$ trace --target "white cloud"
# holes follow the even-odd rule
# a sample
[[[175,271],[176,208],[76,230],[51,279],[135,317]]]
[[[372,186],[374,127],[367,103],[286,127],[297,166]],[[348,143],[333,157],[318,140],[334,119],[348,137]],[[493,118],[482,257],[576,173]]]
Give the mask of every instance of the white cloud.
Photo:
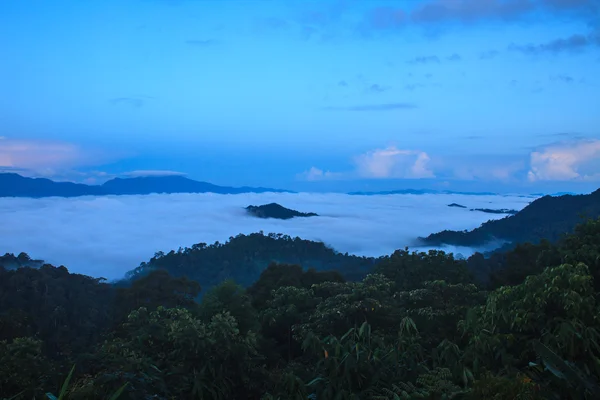
[[[314,240],[321,240],[339,251],[361,255],[376,256],[389,254],[395,250],[412,244],[415,238],[444,229],[472,229],[491,218],[502,216],[446,207],[454,202],[475,208],[523,208],[532,198],[491,196],[431,195],[355,196],[341,194],[268,193],[239,195],[189,194],[30,199],[26,198],[0,198],[0,215],[4,216],[0,228],[0,253],[25,251],[33,257],[43,259],[56,265],[65,265],[70,271],[113,279],[138,266],[140,262],[149,260],[157,250],[168,251],[201,242],[225,241],[232,236],[260,231],[282,233]],[[247,216],[243,208],[250,204],[263,204],[274,202],[299,211],[319,213],[319,217],[283,220],[265,220]],[[470,249],[448,248],[468,255]]]
[[[430,159],[427,153],[420,151],[399,149],[394,146],[383,149],[376,149],[363,154],[355,158],[358,173],[361,177],[372,178],[404,178],[408,179],[415,178],[435,178],[434,174],[428,166]]]
[[[584,140],[575,142],[550,145],[538,151],[532,152],[530,156],[530,169],[528,173],[528,179],[531,181],[543,181],[592,180],[600,178],[600,140]]]
[[[83,175],[73,170],[75,168],[97,164],[110,159],[100,151],[84,149],[77,145],[69,143],[34,140],[27,140],[7,138],[1,138],[0,143],[0,170],[11,170],[29,176],[58,177],[68,175]]]
[[[76,146],[70,144],[32,141],[8,139],[4,138],[0,143],[0,167],[4,167],[30,169],[51,169],[60,166],[70,165],[81,159],[82,155],[80,149]]]
[[[503,161],[502,158],[495,157],[488,161],[478,158],[470,160],[465,159],[457,160],[452,163],[448,163],[453,178],[463,180],[492,180],[508,182],[516,179],[516,174],[522,171],[526,168],[526,163],[521,161],[512,161],[513,157],[508,158]]]
[[[329,179],[341,178],[344,175],[341,173],[334,173],[330,171],[324,171],[320,169],[313,166],[308,170],[301,173],[297,175],[297,178],[304,180],[311,181],[317,181]]]
[[[184,176],[188,174],[176,171],[164,170],[135,170],[137,171],[132,171],[121,174],[130,177],[153,177],[174,176]]]

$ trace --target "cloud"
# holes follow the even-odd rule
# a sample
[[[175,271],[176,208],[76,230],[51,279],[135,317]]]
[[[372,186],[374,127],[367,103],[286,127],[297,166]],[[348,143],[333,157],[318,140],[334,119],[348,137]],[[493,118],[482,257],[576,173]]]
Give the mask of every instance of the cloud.
[[[481,20],[498,19],[504,20],[517,18],[529,12],[535,8],[534,2],[527,0],[433,0],[416,9],[411,15],[412,22],[421,23],[431,23],[448,21],[473,22]]]
[[[574,34],[567,38],[559,38],[546,43],[534,45],[535,44],[522,45],[510,44],[509,50],[517,51],[531,55],[535,55],[547,53],[554,54],[569,52],[577,52],[582,51],[592,46],[596,46],[600,45],[600,41],[598,41],[591,35]]]
[[[488,50],[490,51],[486,51],[479,54],[479,59],[483,60],[487,60],[495,58],[499,53],[498,51],[494,50]]]
[[[361,255],[376,256],[391,254],[395,249],[411,246],[416,238],[444,229],[461,230],[474,228],[489,219],[500,216],[447,207],[454,202],[473,208],[509,208],[522,209],[531,198],[491,196],[432,195],[354,196],[339,194],[262,194],[220,195],[208,194],[189,194],[26,199],[0,198],[3,222],[0,226],[0,251],[18,253],[22,251],[56,265],[65,265],[70,271],[111,279],[119,278],[142,262],[147,261],[158,251],[166,252],[197,243],[225,242],[229,237],[242,233],[247,234],[260,231],[281,233],[313,240],[322,240],[338,251]],[[286,207],[305,212],[316,212],[321,216],[310,218],[297,218],[285,221],[253,218],[247,215],[243,208],[251,204],[264,204],[276,202]],[[470,250],[458,249],[462,254],[470,254]]]
[[[415,83],[413,84],[408,84],[404,86],[404,89],[409,91],[413,91],[418,88],[423,88],[427,86],[424,84],[419,83]]]
[[[401,9],[390,7],[378,7],[369,11],[366,18],[368,26],[373,29],[383,30],[397,28],[405,23],[407,17],[405,12]]]
[[[384,86],[377,84],[373,84],[367,88],[367,92],[374,93],[381,93],[386,91],[390,89],[390,87]]]
[[[385,149],[376,149],[363,154],[355,158],[357,169],[359,176],[367,178],[404,178],[408,179],[431,178],[436,177],[428,167],[430,159],[426,152],[411,150],[402,150],[392,146]]]
[[[506,162],[474,163],[470,160],[466,161],[462,160],[451,166],[451,175],[452,179],[465,180],[502,181],[506,182],[513,181],[517,179],[516,175],[525,168],[525,163],[521,161]]]
[[[574,78],[571,77],[563,74],[564,75],[559,75],[551,77],[551,80],[556,81],[560,81],[565,83],[570,84],[574,82]]]
[[[52,141],[30,140],[6,138],[0,141],[0,172],[12,172],[31,177],[44,177],[62,181],[69,181],[80,182],[87,178],[101,176],[98,171],[83,171],[77,170],[114,162],[128,155],[118,150],[106,150],[98,148],[89,148],[70,143]]]
[[[558,181],[581,180],[596,180],[600,179],[600,140],[596,139],[590,139],[549,145],[531,153],[530,158],[530,169],[528,173],[528,179],[531,181]]]
[[[428,23],[451,22],[473,23],[478,21],[493,20],[507,21],[516,20],[537,11],[561,13],[568,11],[593,11],[597,5],[597,0],[430,0],[412,12],[411,21],[418,23]]]
[[[308,181],[318,181],[330,179],[340,178],[344,175],[341,173],[335,173],[328,171],[324,171],[320,169],[315,167],[311,167],[310,169],[302,173],[297,175],[297,178]]]
[[[445,58],[449,61],[457,62],[455,61],[459,61],[463,58],[461,56],[455,53],[450,56],[449,56]]]
[[[349,86],[348,85],[348,84],[345,80],[341,80],[338,82],[338,86],[345,87]]]
[[[88,155],[79,147],[73,144],[56,142],[13,139],[6,138],[0,141],[0,167],[26,170],[45,171],[52,170],[58,168],[68,168],[79,164],[85,161]]]
[[[184,176],[188,174],[176,171],[164,170],[137,170],[135,171],[126,172],[120,175],[131,177],[153,177],[174,176]]]
[[[203,40],[193,39],[189,39],[191,40],[186,40],[185,43],[191,46],[200,47],[208,47],[216,45],[219,41],[212,39]]]
[[[271,33],[274,31],[281,31],[286,30],[290,27],[290,23],[286,19],[275,17],[269,17],[265,18],[259,18],[255,19],[254,24],[254,31],[257,33]]]
[[[366,105],[344,106],[333,106],[323,107],[323,110],[332,111],[389,111],[407,109],[414,109],[418,107],[411,103],[386,103],[384,104],[370,104]]]
[[[412,64],[432,64],[430,63],[438,64],[440,63],[440,59],[436,56],[420,56],[408,61],[407,62],[407,63]]]

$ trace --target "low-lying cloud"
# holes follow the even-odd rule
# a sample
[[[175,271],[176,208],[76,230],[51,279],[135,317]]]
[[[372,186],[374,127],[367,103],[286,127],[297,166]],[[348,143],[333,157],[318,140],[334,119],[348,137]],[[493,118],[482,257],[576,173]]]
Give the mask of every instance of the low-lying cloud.
[[[223,242],[240,233],[247,234],[260,231],[282,233],[307,239],[322,241],[339,251],[358,255],[377,256],[388,254],[397,249],[412,245],[417,237],[444,229],[471,229],[490,219],[501,216],[448,207],[453,202],[474,208],[507,208],[522,209],[532,199],[519,197],[446,195],[355,196],[340,194],[279,194],[268,193],[238,195],[192,194],[27,199],[21,198],[0,198],[0,212],[3,216],[3,222],[0,226],[0,253],[8,252],[17,253],[22,251],[56,265],[64,265],[71,271],[115,280],[144,261],[148,261],[158,251],[169,251],[199,243]],[[260,219],[247,215],[243,207],[274,202],[299,211],[319,213],[319,217],[286,220]],[[468,256],[470,249],[449,248]]]

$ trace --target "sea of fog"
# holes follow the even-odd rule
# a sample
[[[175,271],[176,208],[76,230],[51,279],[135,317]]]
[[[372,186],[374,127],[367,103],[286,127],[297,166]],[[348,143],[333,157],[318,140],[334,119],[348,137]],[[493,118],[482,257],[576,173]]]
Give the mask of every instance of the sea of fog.
[[[445,229],[458,230],[471,229],[488,220],[506,216],[472,211],[448,206],[452,202],[472,208],[507,208],[520,210],[533,201],[534,197],[455,195],[401,195],[357,196],[341,194],[308,194],[268,193],[232,195],[204,194],[187,194],[30,199],[26,198],[0,198],[0,254],[27,252],[33,258],[42,259],[55,265],[64,265],[72,272],[110,279],[116,279],[150,258],[158,251],[168,251],[202,242],[210,244],[216,241],[224,242],[231,236],[261,231],[287,234],[294,237],[321,241],[341,252],[369,256],[385,255],[405,246],[414,248],[415,238]],[[260,219],[246,214],[244,206],[262,204],[276,202],[286,207],[304,212],[317,212],[320,217],[296,218],[290,220]],[[443,249],[468,256],[476,249],[449,247]]]

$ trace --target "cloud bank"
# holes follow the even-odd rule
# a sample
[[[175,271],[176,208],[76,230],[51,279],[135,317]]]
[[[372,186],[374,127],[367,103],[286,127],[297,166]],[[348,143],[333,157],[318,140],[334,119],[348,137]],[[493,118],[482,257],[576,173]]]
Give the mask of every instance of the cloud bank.
[[[438,154],[430,154],[424,151],[412,149],[400,149],[394,146],[371,150],[354,157],[355,169],[344,172],[324,172],[315,166],[296,177],[311,181],[330,179],[354,179],[358,178],[375,179],[447,179],[513,182],[556,181],[600,181],[600,139],[583,139],[575,137],[573,140],[542,146],[538,149],[527,154],[518,155],[478,155],[462,156]],[[467,136],[469,140],[481,138],[480,136]],[[559,77],[560,81],[571,82],[564,77]]]
[[[593,180],[600,179],[600,140],[584,140],[582,141],[550,145],[532,153],[530,157],[531,168],[528,173],[528,179],[533,182],[547,180],[556,181],[579,180]]]
[[[368,152],[357,157],[356,162],[359,176],[369,178],[404,178],[408,179],[429,178],[434,178],[435,176],[428,166],[430,159],[426,152],[399,149],[393,146],[383,149],[379,149]]]
[[[475,208],[509,208],[522,209],[532,199],[519,197],[442,195],[353,196],[341,194],[267,194],[234,195],[193,194],[87,197],[66,199],[60,198],[27,199],[0,198],[0,212],[4,219],[0,227],[0,253],[9,252],[18,253],[22,251],[56,265],[64,265],[71,271],[114,280],[151,258],[157,251],[168,251],[201,242],[224,242],[231,236],[261,231],[281,233],[313,240],[321,240],[339,251],[368,256],[381,256],[412,244],[415,238],[444,229],[471,229],[490,219],[500,217],[446,206],[454,202]],[[250,204],[263,204],[276,202],[290,208],[305,212],[317,212],[320,217],[293,219],[288,221],[259,219],[248,216],[243,208]],[[448,248],[469,255],[470,249]]]

